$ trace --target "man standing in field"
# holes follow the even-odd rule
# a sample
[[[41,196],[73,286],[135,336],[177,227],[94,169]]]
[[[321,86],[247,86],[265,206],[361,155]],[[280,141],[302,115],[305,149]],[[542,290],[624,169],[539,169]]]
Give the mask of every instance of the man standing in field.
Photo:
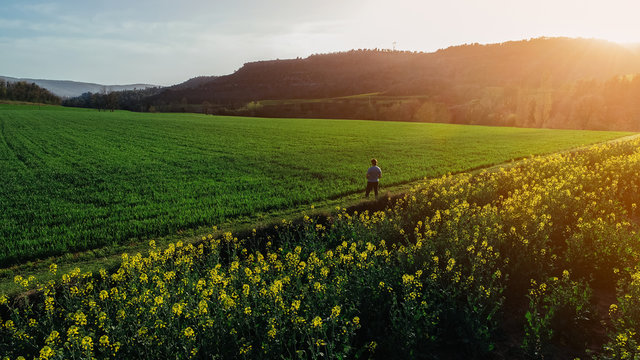
[[[367,182],[366,192],[365,197],[368,197],[371,190],[373,189],[377,199],[378,193],[378,182],[381,177],[381,169],[377,165],[377,161],[374,157],[371,161],[372,166],[368,169],[366,174]]]

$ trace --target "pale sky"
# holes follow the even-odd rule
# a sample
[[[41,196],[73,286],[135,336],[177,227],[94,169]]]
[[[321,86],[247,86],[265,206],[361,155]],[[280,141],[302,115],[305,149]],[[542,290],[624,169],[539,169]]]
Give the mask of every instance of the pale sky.
[[[428,52],[465,43],[491,43],[547,36],[562,36],[605,39],[620,42],[640,42],[640,1],[630,0],[593,1],[589,0],[427,0],[423,1],[401,0],[266,0],[171,0],[70,0],[66,1],[0,0],[0,75],[15,77],[82,81],[109,84],[149,83],[160,85],[173,85],[199,75],[223,75],[231,73],[249,61],[303,57],[313,54],[364,48],[392,48],[394,40],[397,49]]]

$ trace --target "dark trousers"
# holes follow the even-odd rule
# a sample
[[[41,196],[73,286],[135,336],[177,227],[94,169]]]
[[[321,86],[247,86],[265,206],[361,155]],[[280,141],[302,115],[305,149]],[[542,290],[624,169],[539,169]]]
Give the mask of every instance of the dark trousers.
[[[371,190],[373,189],[376,197],[378,196],[378,182],[367,182],[366,192],[365,196],[368,197]]]

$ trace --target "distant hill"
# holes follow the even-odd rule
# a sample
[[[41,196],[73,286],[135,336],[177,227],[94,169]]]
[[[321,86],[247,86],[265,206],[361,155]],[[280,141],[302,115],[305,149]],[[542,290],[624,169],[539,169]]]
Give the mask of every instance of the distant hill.
[[[431,53],[367,50],[353,50],[348,52],[314,55],[301,59],[263,61],[248,63],[233,74],[187,83],[169,88],[155,96],[155,100],[165,103],[185,101],[194,104],[199,104],[205,101],[215,104],[234,104],[257,100],[326,98],[368,93],[383,93],[389,95],[431,95],[442,91],[443,87],[460,86],[473,86],[538,85],[544,83],[557,86],[569,82],[584,79],[604,80],[616,75],[640,73],[640,52],[637,47],[627,47],[603,40],[560,38],[540,38],[486,45],[472,44],[451,47]]]
[[[40,79],[16,78],[4,76],[0,76],[0,79],[3,79],[8,82],[13,82],[24,81],[28,83],[34,83],[43,88],[60,97],[66,98],[79,96],[86,92],[90,92],[94,93],[120,91],[138,89],[144,89],[153,87],[157,87],[156,85],[144,84],[116,85],[108,85],[62,80],[50,80]]]

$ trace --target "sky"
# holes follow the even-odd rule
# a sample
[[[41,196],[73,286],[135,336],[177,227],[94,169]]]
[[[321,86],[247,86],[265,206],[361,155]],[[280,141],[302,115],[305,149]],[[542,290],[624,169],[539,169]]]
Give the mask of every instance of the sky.
[[[640,2],[635,0],[594,1],[590,0],[368,0],[138,0],[70,0],[64,1],[0,0],[0,76],[92,82],[108,85],[142,83],[173,86],[195,76],[228,75],[250,61],[305,57],[312,54],[370,48],[396,49],[427,52],[467,43],[494,43],[548,36],[595,38],[627,43],[640,42],[640,34],[637,17],[640,12]]]

